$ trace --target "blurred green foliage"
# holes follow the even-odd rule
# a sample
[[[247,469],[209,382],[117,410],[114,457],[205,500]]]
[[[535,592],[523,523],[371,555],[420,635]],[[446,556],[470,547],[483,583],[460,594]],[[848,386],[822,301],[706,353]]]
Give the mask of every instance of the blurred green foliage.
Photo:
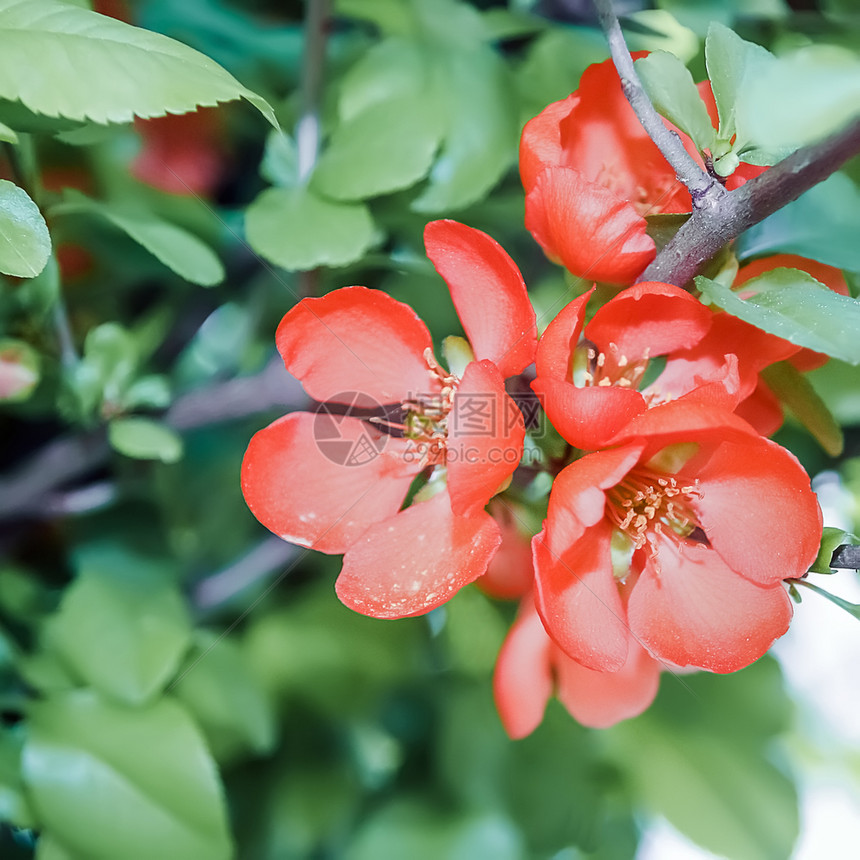
[[[518,261],[547,320],[573,291],[524,231],[516,160],[522,122],[574,89],[586,65],[606,57],[603,38],[581,4],[444,0],[340,0],[324,32],[305,38],[303,3],[149,0],[95,4],[143,30],[103,18],[81,50],[68,33],[94,20],[84,0],[28,0],[24,24],[36,34],[29,49],[13,32],[15,2],[0,4],[0,272],[0,368],[15,384],[0,390],[0,547],[0,857],[45,860],[194,860],[566,858],[632,859],[647,816],[660,814],[702,847],[735,858],[788,858],[798,830],[797,802],[786,742],[793,715],[777,664],[769,657],[733,677],[665,675],[659,700],[648,713],[606,732],[586,731],[553,702],[537,732],[519,743],[507,739],[494,710],[490,680],[496,652],[515,611],[469,588],[427,617],[385,623],[358,616],[337,603],[332,586],[339,561],[273,542],[245,508],[239,486],[239,464],[250,434],[303,399],[274,359],[273,328],[297,299],[356,282],[382,288],[414,306],[438,338],[458,330],[453,308],[423,252],[420,234],[427,219],[452,216],[490,232]],[[779,0],[728,3],[665,0],[633,14],[627,26],[633,48],[669,50],[701,70],[706,23],[716,19],[762,42],[857,40],[841,14],[851,4],[821,3],[819,13],[795,13]],[[856,164],[743,236],[741,256],[791,250],[858,272]],[[858,482],[858,368],[836,362],[813,374],[813,383],[832,412],[847,425],[848,480]],[[173,113],[242,96],[260,110],[233,101],[175,131],[131,122],[132,116]],[[836,464],[816,450],[808,461],[819,467]],[[74,48],[72,70],[61,59]]]

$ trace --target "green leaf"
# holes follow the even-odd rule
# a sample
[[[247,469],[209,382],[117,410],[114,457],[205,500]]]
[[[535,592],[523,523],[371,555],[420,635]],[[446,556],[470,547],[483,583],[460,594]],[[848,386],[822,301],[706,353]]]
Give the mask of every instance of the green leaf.
[[[642,800],[690,839],[710,851],[736,860],[787,859],[791,854],[798,829],[797,803],[793,784],[767,759],[763,750],[752,750],[710,733],[678,730],[649,719],[639,719],[625,734],[627,754],[625,758]]]
[[[200,631],[172,689],[177,698],[183,702],[205,733],[216,758],[223,760],[246,750],[259,754],[270,753],[276,737],[273,711],[270,701],[252,675],[243,651],[229,638]]]
[[[739,143],[744,144],[748,142],[738,124],[736,110],[739,103],[745,96],[745,89],[750,81],[760,74],[774,59],[773,55],[761,46],[743,39],[732,30],[717,22],[712,22],[707,34],[705,49],[706,64],[720,120],[718,134],[722,140],[729,142],[736,133],[740,139]]]
[[[835,457],[842,453],[844,440],[841,428],[805,375],[798,371],[789,361],[781,361],[762,370],[762,377],[769,387],[813,436],[830,456]]]
[[[767,332],[783,338],[793,343],[843,360],[853,364],[860,364],[860,339],[856,336],[860,328],[860,304],[857,300],[835,293],[803,271],[794,269],[777,268],[745,283],[744,292],[756,292],[745,301],[725,285],[701,276],[696,277],[696,285],[706,298],[735,316]]]
[[[442,50],[437,54],[436,67],[440,99],[444,105],[448,123],[442,148],[430,171],[428,187],[411,206],[415,211],[431,213],[461,209],[483,197],[515,160],[519,128],[516,103],[512,96],[514,85],[501,58],[490,47],[481,46],[471,51]]]
[[[312,185],[315,191],[334,200],[352,201],[389,193],[408,187],[424,177],[430,168],[444,131],[444,124],[435,106],[411,95],[377,103],[354,117],[339,124],[320,157],[312,177]]]
[[[162,700],[148,707],[132,709],[106,702],[91,690],[79,690],[31,704],[29,730],[22,757],[24,779],[36,810],[47,831],[68,851],[95,860],[151,860],[157,856],[161,860],[228,860],[232,855],[219,777],[199,732],[183,708],[171,700]]]
[[[374,225],[367,207],[362,204],[349,204],[324,200],[307,187],[266,189],[248,208],[246,214],[246,235],[251,247],[269,261],[288,270],[305,270],[323,266],[341,266],[359,259],[375,240]]]
[[[16,144],[18,143],[18,135],[14,130],[4,123],[0,121],[0,141]]]
[[[799,254],[849,271],[860,271],[860,243],[856,240],[860,232],[860,191],[847,175],[838,171],[743,234],[739,239],[738,248],[741,258],[779,252]]]
[[[712,147],[716,134],[708,115],[707,109],[686,66],[675,55],[662,51],[657,51],[635,61],[635,66],[644,87],[656,110],[692,138],[697,148],[701,152]]]
[[[173,429],[152,419],[137,416],[131,417],[117,418],[111,421],[108,428],[108,436],[111,446],[119,452],[135,459],[159,460],[165,463],[174,463],[181,459],[183,451],[182,439]]]
[[[137,705],[149,701],[160,692],[175,673],[190,641],[191,629],[186,609],[178,591],[166,577],[135,566],[133,557],[127,557],[126,565],[117,569],[85,568],[65,592],[59,610],[50,623],[50,644],[80,678],[106,695],[123,703]]]
[[[0,820],[11,823],[18,827],[34,827],[36,822],[25,794],[21,773],[21,766],[20,762],[22,742],[9,731],[5,729],[0,732]]]
[[[45,267],[51,252],[51,240],[46,223],[38,207],[24,190],[8,180],[0,179],[0,272],[17,277],[30,278],[37,276]]]
[[[55,0],[0,0],[0,97],[21,102],[30,110],[50,116],[103,123],[131,121],[134,116],[149,117],[188,112],[196,107],[245,97],[277,128],[272,108],[208,57],[173,39]],[[33,58],[38,56],[39,74],[33,74]]]
[[[699,38],[671,14],[662,9],[642,9],[625,16],[624,27],[629,49],[634,52],[643,50],[652,51],[661,50],[671,52],[684,63],[689,63],[699,53]]]
[[[855,52],[833,46],[818,45],[799,50],[789,55],[776,58],[761,67],[744,84],[744,92],[737,105],[737,123],[747,139],[759,147],[793,149],[824,138],[860,115],[860,63]]]
[[[145,212],[127,211],[120,207],[92,200],[76,191],[67,189],[64,196],[65,201],[52,210],[58,214],[84,212],[103,218],[121,230],[179,276],[190,282],[205,286],[211,286],[221,282],[225,275],[223,266],[211,248],[193,234],[184,229]]]
[[[263,158],[260,167],[260,173],[270,184],[285,187],[294,187],[298,182],[298,155],[295,141],[285,133],[273,130],[267,137]]]
[[[819,552],[814,562],[810,568],[812,572],[823,574],[832,574],[836,572],[830,565],[834,551],[839,547],[845,545],[860,545],[860,539],[855,535],[838,528],[830,527],[824,527]]]

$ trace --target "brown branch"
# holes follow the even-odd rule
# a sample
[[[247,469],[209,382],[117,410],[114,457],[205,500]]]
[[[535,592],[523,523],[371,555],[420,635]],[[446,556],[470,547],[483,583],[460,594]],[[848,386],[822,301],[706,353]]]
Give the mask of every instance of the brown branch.
[[[111,453],[104,428],[90,432],[57,439],[38,451],[10,475],[0,480],[0,522],[35,516],[44,517],[56,516],[63,500],[58,501],[57,490],[79,479],[108,462]],[[302,406],[308,401],[298,382],[287,373],[280,358],[275,356],[257,375],[238,378],[194,390],[178,398],[163,417],[167,424],[180,432],[275,411],[289,411]]]
[[[612,59],[620,78],[624,94],[644,129],[675,171],[677,177],[690,191],[694,208],[709,208],[712,202],[722,200],[727,193],[721,184],[706,173],[687,151],[678,135],[666,127],[662,118],[656,111],[642,85],[622,32],[619,21],[613,9],[611,0],[594,0],[595,7],[608,42]]]
[[[840,131],[817,143],[801,148],[785,159],[707,208],[697,210],[640,276],[639,281],[658,281],[684,287],[689,285],[695,275],[699,274],[704,264],[729,242],[828,177],[853,156],[860,154],[860,120],[856,120]]]

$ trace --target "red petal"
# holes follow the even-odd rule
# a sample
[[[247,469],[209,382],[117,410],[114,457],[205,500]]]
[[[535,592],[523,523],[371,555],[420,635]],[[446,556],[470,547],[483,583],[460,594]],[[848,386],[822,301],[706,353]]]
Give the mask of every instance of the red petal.
[[[302,382],[309,395],[319,401],[344,400],[343,393],[358,392],[383,404],[400,402],[410,395],[434,390],[424,353],[432,344],[427,328],[410,307],[381,292],[358,286],[337,289],[321,298],[303,299],[285,315],[278,328],[276,340],[287,369]]]
[[[792,454],[769,440],[753,437],[747,440],[720,444],[706,463],[696,469],[695,477],[699,479],[702,498],[696,502],[699,521],[714,548],[731,568],[754,582],[770,585],[784,579],[802,576],[813,562],[818,552],[822,528],[821,512],[805,471]]]
[[[425,229],[424,237],[427,254],[449,287],[453,301],[477,360],[488,359],[496,364],[503,378],[518,374],[533,362],[537,338],[535,315],[520,271],[504,249],[487,234],[452,220],[441,220],[428,223]]]
[[[549,635],[566,654],[589,668],[601,671],[616,671],[624,667],[628,651],[628,631],[624,607],[611,569],[610,550],[611,526],[602,523],[588,529],[579,540],[560,554],[551,553],[542,533],[534,537],[533,546],[536,580],[536,605]]]
[[[503,380],[493,362],[469,362],[455,393],[452,411],[448,417],[447,459],[448,467],[448,485],[453,510],[459,514],[467,514],[482,509],[516,468],[521,459],[525,432],[522,414],[512,399],[505,393]]]
[[[710,330],[713,313],[687,292],[677,287],[657,282],[643,282],[624,290],[599,309],[586,327],[586,337],[597,345],[601,351],[607,352],[610,343],[614,343],[619,353],[633,360],[667,354],[676,350],[691,348]]]
[[[647,409],[646,402],[640,393],[631,389],[611,386],[576,387],[572,384],[539,377],[532,382],[532,388],[536,392],[551,423],[564,439],[578,449],[592,451],[602,448],[634,418]]]
[[[630,284],[654,258],[656,250],[655,242],[646,233],[646,222],[630,203],[600,185],[590,181],[577,171],[569,168],[547,168],[538,178],[526,198],[525,226],[551,258],[560,260],[568,270],[579,277],[615,284]]]
[[[330,416],[293,412],[253,435],[242,464],[242,488],[248,506],[262,524],[287,541],[329,553],[342,553],[372,524],[396,514],[415,475],[401,460],[398,444],[357,419],[345,418],[334,428]],[[356,465],[345,465],[353,459]]]
[[[397,618],[423,614],[445,602],[460,589],[484,573],[501,540],[499,529],[492,517],[482,511],[473,516],[465,517],[453,514],[447,492],[442,492],[426,501],[415,504],[392,517],[369,528],[345,554],[342,571],[336,583],[337,594],[343,603],[357,612],[379,618]]]
[[[518,599],[530,591],[533,585],[534,573],[530,540],[525,531],[525,513],[505,499],[498,497],[491,501],[489,511],[500,528],[502,540],[498,550],[490,562],[486,573],[474,583],[488,596],[506,600]]]
[[[568,382],[572,382],[571,369],[572,356],[579,340],[585,315],[586,304],[594,291],[593,288],[567,304],[549,324],[539,340],[536,355],[536,371],[538,377],[546,377]]]
[[[754,391],[737,406],[735,410],[736,414],[749,423],[763,436],[770,436],[782,426],[784,419],[783,408],[778,398],[763,381],[760,380]]]
[[[547,539],[553,554],[557,555],[564,552],[583,535],[585,529],[600,522],[605,514],[605,490],[616,485],[637,463],[643,450],[643,445],[630,445],[588,455],[576,461],[561,472],[556,478],[550,495],[547,518]]]
[[[627,660],[618,672],[601,672],[588,669],[557,651],[554,659],[557,682],[557,696],[574,718],[583,725],[593,728],[607,728],[622,720],[634,717],[646,710],[653,701],[659,688],[660,665],[631,636]]]
[[[551,660],[552,644],[533,605],[533,601],[529,598],[524,603],[521,613],[510,630],[499,653],[495,669],[493,683],[495,701],[503,725],[510,737],[517,739],[527,736],[541,723],[546,705],[552,693],[553,683]]]
[[[562,148],[561,143],[560,122],[567,117],[571,110],[579,101],[578,93],[573,93],[565,99],[550,104],[526,124],[522,133],[519,151],[519,164],[522,183],[526,192],[531,190],[537,177],[544,168],[551,166],[571,166],[568,155]]]
[[[606,187],[619,196],[653,212],[690,212],[691,200],[685,187],[677,179],[674,171],[644,130],[623,93],[619,76],[611,60],[589,66],[582,76],[578,90],[579,102],[560,123],[561,145],[569,155],[569,163],[589,179]]]
[[[727,566],[715,551],[702,545],[685,542],[681,549],[675,540],[666,538],[659,543],[657,559],[660,572],[650,560],[634,586],[628,605],[628,618],[632,630],[656,658],[680,666],[693,666],[721,673],[736,671],[752,663],[766,652],[774,640],[787,631],[792,613],[792,605],[784,586],[761,587],[738,575]]]

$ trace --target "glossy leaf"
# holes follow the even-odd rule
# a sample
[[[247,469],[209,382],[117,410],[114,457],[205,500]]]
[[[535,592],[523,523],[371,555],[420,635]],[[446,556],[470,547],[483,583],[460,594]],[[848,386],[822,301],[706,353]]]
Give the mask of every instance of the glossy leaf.
[[[47,831],[74,856],[79,854],[92,860],[152,860],[155,856],[164,860],[225,860],[233,856],[217,772],[198,730],[182,707],[167,698],[145,708],[132,709],[105,701],[92,691],[82,690],[50,697],[31,706],[29,721],[30,730],[22,758],[24,779],[36,810]]]
[[[51,251],[51,240],[46,223],[38,207],[24,190],[8,180],[0,179],[0,273],[25,278],[35,277],[44,269]]]
[[[175,40],[57,0],[0,0],[0,97],[21,102],[30,110],[50,116],[103,123],[131,121],[134,116],[148,117],[187,112],[200,105],[211,105],[240,98],[250,101],[274,125],[278,125],[270,106],[208,57]],[[39,56],[40,74],[32,74],[32,57]]]
[[[732,314],[761,329],[798,345],[839,358],[852,364],[860,364],[860,339],[856,336],[860,328],[860,301],[833,292],[806,273],[795,269],[777,268],[744,284],[744,291],[757,291],[754,295],[744,301],[728,287],[716,281],[700,276],[695,278],[697,287],[705,298]]]
[[[186,609],[177,590],[167,579],[148,570],[137,570],[133,557],[127,557],[126,564],[115,569],[85,568],[64,594],[58,613],[51,623],[51,644],[70,668],[82,679],[110,698],[128,704],[140,704],[150,700],[161,691],[176,671],[189,644],[191,631]]]
[[[804,374],[799,371],[787,360],[769,366],[762,371],[762,377],[769,387],[819,443],[830,456],[835,457],[842,452],[844,445],[842,429]]]
[[[323,266],[342,266],[359,259],[375,240],[374,225],[368,209],[361,203],[343,203],[326,200],[306,187],[267,189],[249,206],[246,215],[246,235],[251,247],[268,261],[288,270],[305,270]]]
[[[122,454],[136,459],[159,460],[165,463],[174,463],[181,459],[183,450],[182,439],[174,430],[164,424],[149,418],[139,417],[125,417],[112,420],[108,428],[108,436],[111,446]]]
[[[708,115],[706,107],[699,94],[690,72],[675,55],[664,51],[656,51],[637,60],[634,65],[644,87],[657,111],[692,138],[698,150],[702,151],[713,146],[716,134]]]

